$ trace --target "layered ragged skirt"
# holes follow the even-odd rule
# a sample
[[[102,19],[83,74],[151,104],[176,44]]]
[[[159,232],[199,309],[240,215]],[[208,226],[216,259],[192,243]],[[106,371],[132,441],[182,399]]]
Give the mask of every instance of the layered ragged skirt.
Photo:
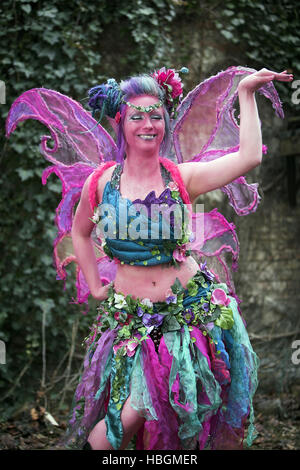
[[[257,385],[258,358],[253,350],[235,298],[229,295],[225,284],[217,284],[209,274],[199,271],[189,282],[185,289],[177,279],[166,296],[165,302],[152,303],[149,299],[135,299],[116,292],[111,287],[108,299],[101,303],[97,318],[86,341],[87,349],[82,376],[76,390],[69,427],[64,442],[67,448],[83,448],[91,431],[98,421],[105,418],[108,440],[115,449],[120,448],[123,435],[121,416],[122,407],[129,396],[131,406],[145,418],[145,423],[137,434],[136,449],[158,450],[207,449],[242,449],[245,441],[249,447],[255,437],[253,398]]]

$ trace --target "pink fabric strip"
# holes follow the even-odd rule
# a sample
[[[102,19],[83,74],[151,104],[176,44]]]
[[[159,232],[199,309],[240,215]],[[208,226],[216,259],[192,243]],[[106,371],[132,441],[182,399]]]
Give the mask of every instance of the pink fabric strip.
[[[144,341],[142,345],[142,349],[143,367],[148,389],[149,390],[153,405],[159,419],[159,421],[153,420],[145,422],[143,431],[144,445],[141,439],[139,441],[137,449],[141,450],[143,448],[149,450],[175,450],[179,448],[178,427],[177,419],[173,409],[170,404],[169,399],[169,377],[172,364],[172,357],[169,352],[162,337],[159,347],[159,355],[157,355],[153,343],[151,339]]]

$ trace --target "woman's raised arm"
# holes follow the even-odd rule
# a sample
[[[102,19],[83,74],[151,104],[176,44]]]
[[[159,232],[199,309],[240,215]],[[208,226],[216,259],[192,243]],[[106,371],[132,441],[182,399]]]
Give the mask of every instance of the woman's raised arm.
[[[272,72],[265,68],[242,79],[238,87],[238,92],[240,108],[240,145],[238,151],[209,162],[192,162],[180,164],[178,166],[187,189],[192,201],[201,194],[220,188],[231,182],[240,176],[244,175],[249,171],[261,163],[262,155],[262,140],[260,123],[255,98],[255,91],[267,83],[273,80],[286,81],[291,81],[293,77],[285,71],[281,73]]]

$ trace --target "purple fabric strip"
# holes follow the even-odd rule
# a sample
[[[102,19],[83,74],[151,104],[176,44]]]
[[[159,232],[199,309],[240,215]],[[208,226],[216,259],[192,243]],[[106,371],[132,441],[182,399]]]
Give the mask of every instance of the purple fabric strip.
[[[87,354],[84,363],[84,370],[80,381],[76,390],[75,396],[77,403],[83,396],[85,400],[84,419],[83,417],[82,425],[89,428],[97,418],[98,413],[103,409],[105,397],[105,393],[102,393],[98,400],[95,400],[95,396],[101,385],[101,379],[107,366],[107,362],[112,352],[112,346],[117,332],[114,330],[106,330],[97,342],[97,345],[90,364],[89,352]]]

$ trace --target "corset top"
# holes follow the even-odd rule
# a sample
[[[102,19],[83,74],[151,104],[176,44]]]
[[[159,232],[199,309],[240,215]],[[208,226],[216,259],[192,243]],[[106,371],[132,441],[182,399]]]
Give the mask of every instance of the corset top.
[[[157,198],[155,191],[150,191],[144,200],[138,199],[133,201],[120,195],[120,181],[123,168],[122,165],[116,165],[110,181],[106,183],[103,193],[102,201],[97,208],[97,215],[100,219],[97,223],[97,234],[100,238],[105,239],[104,251],[112,258],[116,258],[122,263],[134,265],[156,265],[170,262],[173,258],[173,251],[185,242],[188,223],[188,212],[181,198],[177,185],[172,179],[168,170],[162,164],[160,166],[165,188]]]

